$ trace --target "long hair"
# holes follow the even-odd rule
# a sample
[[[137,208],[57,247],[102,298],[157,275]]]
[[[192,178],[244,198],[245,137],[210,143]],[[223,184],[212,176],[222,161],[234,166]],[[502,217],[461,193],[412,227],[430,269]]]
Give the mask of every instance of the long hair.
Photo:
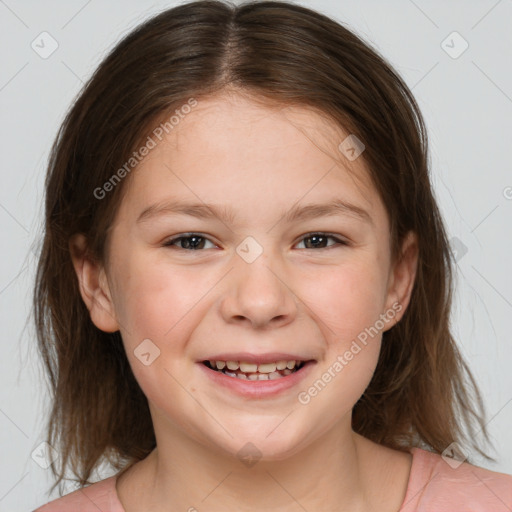
[[[105,460],[117,469],[124,469],[147,456],[157,446],[147,401],[130,368],[119,332],[107,333],[96,328],[81,297],[68,246],[69,238],[78,231],[86,236],[91,256],[101,263],[108,261],[109,230],[131,175],[129,166],[124,179],[114,183],[103,197],[97,193],[125,163],[158,123],[192,98],[197,100],[230,88],[269,104],[308,106],[324,114],[365,143],[364,160],[389,216],[392,260],[396,262],[404,235],[411,230],[418,234],[419,256],[417,272],[410,303],[401,321],[383,334],[380,357],[370,384],[353,409],[352,430],[377,443],[402,451],[421,445],[439,454],[455,440],[462,446],[469,445],[489,460],[474,438],[480,432],[488,439],[479,389],[452,336],[449,325],[454,262],[443,222],[430,185],[427,132],[419,108],[410,90],[378,51],[339,23],[318,12],[285,1],[257,1],[236,6],[224,1],[206,0],[183,4],[165,11],[144,22],[115,46],[84,86],[64,120],[51,150],[45,186],[45,210],[43,244],[39,256],[33,300],[38,345],[48,378],[52,406],[47,425],[47,441],[59,450],[60,458],[51,466],[58,486],[70,469],[80,485],[87,485],[92,472]]]

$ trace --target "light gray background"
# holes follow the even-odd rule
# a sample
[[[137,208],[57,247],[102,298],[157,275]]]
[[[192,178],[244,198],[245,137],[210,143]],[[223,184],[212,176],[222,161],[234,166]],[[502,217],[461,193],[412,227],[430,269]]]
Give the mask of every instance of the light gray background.
[[[401,1],[313,0],[298,2],[333,16],[378,48],[411,87],[424,114],[430,137],[433,184],[454,246],[459,248],[457,291],[452,326],[484,396],[498,464],[479,464],[493,470],[512,474],[512,370],[512,344],[509,321],[512,316],[512,284],[511,259],[512,179],[510,152],[512,129],[512,1]],[[28,511],[58,495],[46,495],[50,482],[50,470],[39,467],[30,456],[42,440],[42,428],[47,406],[31,324],[27,325],[42,214],[43,181],[49,149],[64,115],[82,85],[110,48],[143,19],[178,2],[166,1],[152,3],[139,0],[101,2],[97,0],[47,1],[0,0],[0,31],[2,63],[0,68],[1,144],[0,226],[2,237],[2,262],[0,266],[1,377],[0,396],[0,511]],[[43,31],[48,31],[60,46],[51,56],[44,60],[30,46]],[[455,59],[447,54],[441,43],[455,30],[470,44],[467,50]],[[461,48],[460,41],[448,42],[454,52]],[[100,477],[111,476],[107,470]]]

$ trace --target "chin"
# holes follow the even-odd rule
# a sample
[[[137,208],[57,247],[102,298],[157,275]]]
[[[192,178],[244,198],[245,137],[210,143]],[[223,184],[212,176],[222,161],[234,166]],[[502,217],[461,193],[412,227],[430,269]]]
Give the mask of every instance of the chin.
[[[227,443],[229,446],[224,447],[231,455],[242,461],[247,460],[272,461],[282,461],[290,458],[300,452],[302,444],[298,438],[285,429],[281,432],[277,432],[277,428],[271,435],[267,434],[276,428],[274,424],[271,429],[265,429],[254,433],[246,433],[242,435],[241,431],[237,430],[237,435],[235,439],[230,439]]]

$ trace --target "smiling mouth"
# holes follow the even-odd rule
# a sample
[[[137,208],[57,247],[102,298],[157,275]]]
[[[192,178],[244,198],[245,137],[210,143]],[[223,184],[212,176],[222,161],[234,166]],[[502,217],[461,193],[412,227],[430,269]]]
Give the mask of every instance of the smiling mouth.
[[[299,371],[307,364],[314,361],[280,361],[273,363],[257,364],[232,361],[207,361],[202,363],[212,370],[222,373],[227,376],[244,380],[256,381],[267,380],[274,380],[283,378]]]

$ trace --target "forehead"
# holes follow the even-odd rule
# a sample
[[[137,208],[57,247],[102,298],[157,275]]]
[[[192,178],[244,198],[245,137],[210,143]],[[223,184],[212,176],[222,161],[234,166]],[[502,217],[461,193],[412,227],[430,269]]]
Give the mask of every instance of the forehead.
[[[187,114],[164,136],[134,170],[124,203],[129,203],[131,212],[138,212],[150,203],[179,198],[222,204],[228,203],[248,218],[258,216],[263,220],[270,207],[288,207],[298,203],[318,202],[335,196],[356,202],[377,217],[383,213],[383,207],[369,177],[363,158],[350,161],[339,149],[340,144],[349,134],[329,119],[307,107],[265,105],[242,96],[225,94],[200,100],[191,112]]]
[[[364,183],[367,174],[362,163],[351,162],[342,155],[338,147],[348,134],[325,115],[306,106],[290,106],[274,104],[263,104],[261,100],[256,100],[239,95],[227,94],[221,94],[200,100],[198,104],[165,139],[162,149],[162,155],[168,149],[176,160],[192,159],[196,162],[215,156],[215,162],[210,162],[210,166],[218,162],[230,163],[240,169],[247,167],[257,168],[259,162],[272,163],[274,172],[281,162],[294,163],[315,161],[317,165],[339,163],[345,171],[351,169],[358,178],[363,178]]]

